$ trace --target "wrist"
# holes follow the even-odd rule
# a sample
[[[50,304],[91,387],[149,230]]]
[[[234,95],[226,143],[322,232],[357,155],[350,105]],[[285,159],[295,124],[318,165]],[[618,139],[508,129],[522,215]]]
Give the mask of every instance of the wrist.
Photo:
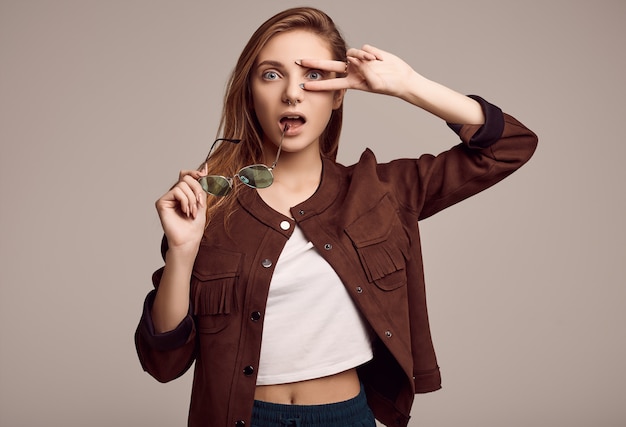
[[[474,100],[443,85],[415,73],[411,78],[409,86],[410,87],[403,99],[444,120],[449,123],[468,124],[483,124],[485,119],[482,109],[479,103]]]
[[[403,90],[398,96],[405,101],[406,101],[421,108],[426,104],[427,89],[428,85],[434,83],[417,72],[413,70],[412,72],[405,81],[406,85]]]
[[[175,264],[180,265],[193,266],[196,257],[199,249],[199,241],[197,242],[189,242],[184,244],[171,246],[168,249],[165,255],[165,260],[166,264]]]

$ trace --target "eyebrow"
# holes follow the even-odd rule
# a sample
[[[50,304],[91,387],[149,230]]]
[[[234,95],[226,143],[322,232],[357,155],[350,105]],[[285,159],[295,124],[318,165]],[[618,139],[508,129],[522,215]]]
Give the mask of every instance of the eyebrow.
[[[265,60],[258,64],[257,64],[256,68],[259,68],[263,66],[269,66],[267,65],[274,67],[284,67],[283,63],[273,60]]]

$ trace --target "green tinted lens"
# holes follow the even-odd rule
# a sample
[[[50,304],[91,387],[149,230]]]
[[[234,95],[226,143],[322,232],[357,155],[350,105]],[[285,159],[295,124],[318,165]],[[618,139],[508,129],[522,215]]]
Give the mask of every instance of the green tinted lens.
[[[221,176],[210,175],[203,177],[199,178],[198,180],[204,191],[213,195],[218,196],[224,196],[228,194],[231,190],[231,185],[230,181],[226,178]]]
[[[273,182],[273,176],[270,170],[264,165],[251,165],[253,166],[248,166],[241,169],[238,174],[239,179],[245,184],[253,188],[265,188],[270,186]]]

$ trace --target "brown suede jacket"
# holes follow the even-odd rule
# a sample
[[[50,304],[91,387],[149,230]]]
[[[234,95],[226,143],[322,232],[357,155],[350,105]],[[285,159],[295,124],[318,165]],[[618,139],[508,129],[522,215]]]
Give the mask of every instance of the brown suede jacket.
[[[174,330],[163,334],[155,334],[150,315],[155,290],[148,294],[135,338],[139,358],[144,369],[161,382],[173,380],[186,372],[195,360],[195,368],[188,425],[194,427],[242,427],[250,425],[260,351],[265,306],[273,270],[283,247],[297,224],[339,276],[374,333],[374,360],[359,368],[359,376],[365,387],[369,404],[378,420],[389,426],[406,426],[415,394],[440,389],[441,380],[429,329],[418,221],[481,191],[500,181],[524,164],[535,151],[537,136],[515,119],[478,97],[473,97],[482,104],[486,117],[485,125],[451,125],[463,142],[436,156],[423,155],[417,159],[403,159],[379,165],[371,151],[366,150],[357,164],[347,167],[324,158],[321,185],[311,198],[290,210],[292,218],[281,215],[267,206],[253,189],[242,189],[228,231],[221,216],[213,219],[202,240],[192,275],[189,316]],[[153,275],[154,286],[158,287],[161,269]],[[316,310],[313,300],[310,309]]]

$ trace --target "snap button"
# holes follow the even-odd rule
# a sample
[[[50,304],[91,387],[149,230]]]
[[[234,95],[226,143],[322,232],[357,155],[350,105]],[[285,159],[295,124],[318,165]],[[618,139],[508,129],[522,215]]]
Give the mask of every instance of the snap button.
[[[356,286],[356,292],[360,294],[364,291],[363,290],[359,285],[357,288]]]
[[[391,338],[392,336],[392,335],[391,331],[387,331],[386,330],[385,335],[387,338]]]
[[[245,421],[241,420],[239,420],[235,422],[235,427],[245,427]]]
[[[281,230],[282,229],[286,231],[287,229],[288,231],[291,226],[290,222],[285,220],[280,223]]]
[[[303,210],[299,210],[299,214],[302,215],[306,214],[305,213],[305,211]]]
[[[255,312],[252,312],[250,317],[252,321],[256,321],[260,320],[261,316],[261,312],[257,311],[253,311]]]
[[[271,260],[268,259],[264,259],[261,263],[263,267],[268,268],[272,266],[272,264]]]
[[[246,366],[243,370],[244,375],[247,376],[251,376],[254,372],[254,368],[251,366]]]
[[[332,244],[328,243],[327,242],[324,246],[324,249],[327,250],[331,250],[332,248]]]

